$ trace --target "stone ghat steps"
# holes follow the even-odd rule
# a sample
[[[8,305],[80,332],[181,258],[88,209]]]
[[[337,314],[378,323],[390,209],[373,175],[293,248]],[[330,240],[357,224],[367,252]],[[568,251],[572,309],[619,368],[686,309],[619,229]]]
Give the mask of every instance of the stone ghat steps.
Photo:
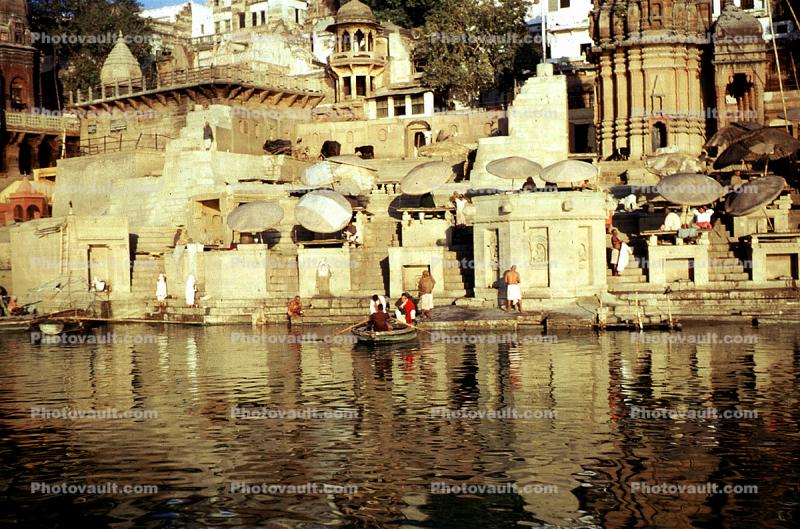
[[[136,247],[135,249],[137,254],[150,253],[163,253],[168,247],[172,246],[176,232],[176,228],[169,226],[159,226],[155,227],[141,227],[131,231],[136,235]]]
[[[800,314],[800,299],[797,292],[791,289],[771,289],[769,290],[715,290],[674,292],[669,295],[669,302],[664,292],[658,293],[619,294],[618,298],[627,304],[613,307],[614,315],[622,319],[631,319],[636,316],[636,300],[645,315],[667,314],[671,311],[672,315],[696,319],[711,318],[718,316],[749,316],[755,314]]]
[[[271,299],[264,303],[258,300],[225,300],[211,301],[205,306],[201,300],[198,308],[186,307],[182,298],[168,300],[169,304],[164,314],[159,313],[155,300],[148,301],[142,311],[149,318],[171,322],[218,324],[252,324],[252,316],[265,305],[264,312],[267,321],[273,323],[284,323],[288,321],[286,310],[287,298]],[[304,316],[297,322],[306,324],[321,323],[354,323],[369,317],[369,295],[356,298],[340,298],[303,300]],[[437,305],[442,306],[452,304],[455,298],[437,298]],[[392,307],[394,300],[389,300]]]

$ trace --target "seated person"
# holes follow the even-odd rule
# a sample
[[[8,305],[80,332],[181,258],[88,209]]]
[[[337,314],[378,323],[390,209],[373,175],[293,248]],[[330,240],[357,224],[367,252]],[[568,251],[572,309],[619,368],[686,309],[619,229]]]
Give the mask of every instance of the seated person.
[[[537,186],[532,177],[528,177],[526,181],[524,183],[521,189],[524,192],[529,192],[536,191],[537,187]]]
[[[290,320],[303,315],[304,313],[302,306],[301,300],[300,296],[295,296],[287,305],[287,313],[290,319]]]
[[[360,233],[358,229],[353,222],[350,222],[346,228],[344,229],[343,234],[345,241],[349,243],[354,246],[360,244]]]
[[[404,321],[409,324],[413,322],[416,318],[416,307],[408,293],[403,293],[396,304],[398,308],[395,312],[396,319],[400,321]]]
[[[390,316],[384,311],[384,307],[382,304],[378,304],[377,311],[371,314],[367,325],[370,331],[383,332],[392,330],[390,323]]]
[[[695,220],[694,225],[698,228],[707,230],[711,230],[712,228],[711,220],[715,210],[709,209],[702,205],[699,209],[694,209],[690,212],[695,216]]]
[[[664,223],[660,228],[663,231],[677,231],[681,229],[682,225],[681,220],[679,216],[674,210],[668,209],[668,212],[665,218]]]

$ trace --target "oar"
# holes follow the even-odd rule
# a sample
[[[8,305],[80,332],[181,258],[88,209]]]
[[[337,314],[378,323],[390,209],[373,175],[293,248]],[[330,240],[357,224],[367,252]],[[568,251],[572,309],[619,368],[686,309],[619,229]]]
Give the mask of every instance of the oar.
[[[415,326],[409,323],[407,323],[403,321],[395,320],[402,324],[417,330],[425,332],[430,333],[430,331]]]
[[[368,318],[364,320],[346,328],[341,330],[334,334],[334,336],[336,336],[353,329],[368,322],[370,318]]]

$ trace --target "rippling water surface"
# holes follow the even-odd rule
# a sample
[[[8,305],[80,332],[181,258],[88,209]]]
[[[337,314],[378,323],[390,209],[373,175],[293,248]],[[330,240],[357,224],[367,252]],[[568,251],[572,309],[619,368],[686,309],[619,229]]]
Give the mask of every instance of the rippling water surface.
[[[337,329],[305,329],[287,337],[285,328],[268,329],[260,337],[248,328],[194,328],[127,326],[103,330],[114,333],[117,344],[31,344],[27,334],[0,334],[0,524],[24,527],[253,527],[298,528],[344,527],[493,528],[521,527],[800,528],[800,435],[800,328],[716,327],[717,343],[707,343],[706,328],[689,329],[677,334],[565,334],[546,344],[535,334],[518,334],[512,343],[497,343],[489,334],[442,344],[441,336],[423,335],[415,346],[375,352],[325,338]],[[74,487],[107,483],[121,487],[157,486],[157,492],[92,494]],[[134,418],[74,417],[111,409]],[[718,493],[695,489],[709,483],[720,488]],[[51,487],[63,483],[74,488],[60,494]],[[53,417],[67,409],[74,418]],[[751,343],[721,344],[725,340]]]

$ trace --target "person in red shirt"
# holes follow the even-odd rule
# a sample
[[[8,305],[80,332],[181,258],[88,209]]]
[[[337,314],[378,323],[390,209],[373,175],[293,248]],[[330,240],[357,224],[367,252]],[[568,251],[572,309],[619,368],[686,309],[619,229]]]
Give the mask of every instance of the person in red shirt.
[[[397,303],[398,308],[395,313],[396,319],[400,321],[404,320],[407,324],[411,324],[416,318],[416,307],[410,297],[407,293],[403,293],[398,304]]]

